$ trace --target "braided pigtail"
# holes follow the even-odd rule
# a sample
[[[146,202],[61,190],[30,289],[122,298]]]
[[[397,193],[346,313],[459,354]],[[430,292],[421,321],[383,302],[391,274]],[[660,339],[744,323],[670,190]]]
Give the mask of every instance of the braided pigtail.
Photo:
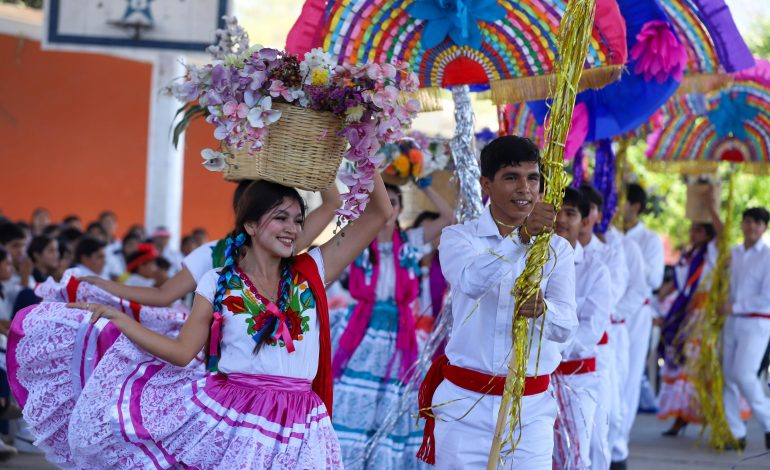
[[[287,312],[291,298],[291,262],[292,258],[288,258],[281,261],[281,271],[280,292],[277,306],[280,312]],[[269,338],[274,338],[279,327],[278,323],[279,319],[271,315],[264,326],[257,332],[254,338],[256,344],[254,350],[254,354],[258,353],[264,344]]]
[[[241,247],[243,247],[247,239],[247,235],[243,232],[233,232],[227,239],[224,254],[224,264],[220,272],[215,293],[214,302],[214,320],[211,331],[208,367],[210,371],[216,371],[219,354],[219,342],[221,338],[222,316],[221,312],[222,308],[222,303],[233,275],[235,275],[235,271]]]

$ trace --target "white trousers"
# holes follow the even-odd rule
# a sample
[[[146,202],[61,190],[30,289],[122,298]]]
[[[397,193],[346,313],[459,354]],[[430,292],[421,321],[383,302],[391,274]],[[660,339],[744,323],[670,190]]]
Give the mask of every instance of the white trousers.
[[[606,470],[611,460],[611,449],[609,443],[609,435],[610,427],[609,422],[613,401],[619,402],[619,388],[617,384],[612,338],[609,343],[597,346],[597,371],[599,378],[596,413],[594,419],[594,428],[591,437],[590,452],[591,468],[595,470]]]
[[[596,372],[591,373],[570,375],[562,377],[570,390],[566,395],[574,415],[574,424],[577,435],[582,467],[586,469],[591,467],[591,443],[597,409],[601,376]]]
[[[436,468],[442,470],[486,469],[501,400],[499,396],[486,396],[466,390],[444,380],[436,390],[433,400],[433,412],[436,417],[434,434],[436,455]],[[550,389],[544,393],[522,397],[521,428],[520,434],[518,426],[514,436],[515,441],[521,433],[521,438],[512,457],[501,458],[498,468],[521,470],[552,470],[553,433],[557,407],[555,399]],[[511,448],[509,443],[503,448],[502,455],[506,454]]]
[[[629,341],[628,358],[628,373],[626,381],[622,385],[622,397],[624,412],[620,438],[615,441],[612,452],[612,461],[625,461],[628,457],[628,448],[631,430],[637,414],[639,403],[642,379],[646,367],[651,337],[653,310],[650,305],[645,305],[635,314],[629,315],[626,321]]]
[[[629,347],[629,337],[627,327],[625,323],[611,325],[609,334],[610,338],[610,343],[614,357],[614,373],[611,378],[612,382],[611,397],[610,418],[609,445],[611,454],[610,459],[615,460],[615,449],[622,447],[623,435],[623,424],[627,411],[624,398],[624,385],[628,379]]]
[[[741,318],[732,314],[726,321],[723,331],[724,408],[727,421],[734,438],[742,438],[746,436],[746,427],[741,418],[740,409],[740,396],[742,395],[748,403],[754,415],[766,432],[770,432],[770,399],[765,394],[763,385],[757,375],[758,370],[770,339],[770,319],[760,318]]]

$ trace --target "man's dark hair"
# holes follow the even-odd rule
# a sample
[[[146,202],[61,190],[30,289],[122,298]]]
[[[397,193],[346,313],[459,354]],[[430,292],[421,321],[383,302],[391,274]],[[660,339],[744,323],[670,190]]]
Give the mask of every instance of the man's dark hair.
[[[0,245],[5,245],[9,243],[14,240],[27,238],[24,231],[17,223],[9,222],[4,224],[0,225]]]
[[[481,175],[491,180],[494,179],[495,174],[503,167],[519,165],[526,162],[535,162],[540,168],[540,153],[538,147],[530,140],[526,138],[512,135],[499,137],[495,139],[485,146],[481,153]]]
[[[636,183],[629,183],[627,186],[627,199],[630,204],[640,204],[640,215],[646,211],[647,201],[647,194],[643,187]]]
[[[0,262],[4,261],[8,257],[8,253],[1,245],[0,247]]]
[[[92,255],[101,249],[106,247],[105,243],[90,236],[85,236],[80,239],[77,245],[75,251],[75,260],[79,263],[83,257],[87,257]]]
[[[107,232],[106,231],[100,222],[92,222],[87,226],[86,233],[90,233],[91,231],[96,230],[100,231],[105,237],[107,236]]]
[[[53,236],[58,232],[60,231],[60,226],[57,224],[48,224],[43,230],[42,234],[44,235]]]
[[[604,204],[604,197],[596,188],[589,184],[582,184],[579,189],[582,197],[591,205],[596,205],[599,210],[603,212]]]
[[[580,213],[582,218],[588,217],[590,210],[590,205],[587,199],[582,196],[581,192],[571,187],[567,187],[564,194],[562,206],[569,206],[577,208]]]
[[[171,263],[165,258],[161,256],[155,259],[155,262],[159,269],[163,271],[168,271],[171,267]]]
[[[63,229],[59,236],[59,240],[69,243],[75,242],[83,236],[83,233],[79,230],[75,228],[70,228]]]
[[[33,238],[30,243],[27,249],[27,254],[32,261],[36,261],[38,257],[45,249],[55,239],[47,235],[38,235]]]
[[[69,215],[64,218],[62,223],[66,225],[72,222],[79,221],[81,221],[81,218],[79,216],[72,214],[70,215]]]
[[[765,208],[759,207],[752,207],[754,208],[749,208],[744,211],[742,217],[743,219],[747,218],[751,218],[756,222],[762,222],[767,226],[770,221],[770,214]]]

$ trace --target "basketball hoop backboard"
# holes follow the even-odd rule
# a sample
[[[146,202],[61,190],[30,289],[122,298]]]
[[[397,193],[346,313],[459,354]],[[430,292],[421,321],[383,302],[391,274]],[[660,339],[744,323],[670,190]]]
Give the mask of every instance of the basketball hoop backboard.
[[[228,13],[228,0],[47,0],[45,4],[45,30],[44,49],[101,50],[117,48],[127,48],[165,50],[184,52],[203,52],[214,40],[214,30],[225,26],[222,17]]]

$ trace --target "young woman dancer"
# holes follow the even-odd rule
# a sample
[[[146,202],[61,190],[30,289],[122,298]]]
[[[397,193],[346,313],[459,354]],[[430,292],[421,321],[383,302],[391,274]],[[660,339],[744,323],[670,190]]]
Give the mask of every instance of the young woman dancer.
[[[235,229],[227,241],[224,268],[207,272],[199,282],[192,311],[176,339],[158,334],[114,308],[91,303],[73,303],[67,307],[89,311],[93,322],[108,318],[123,334],[107,351],[78,398],[70,420],[68,438],[74,466],[85,468],[167,468],[175,466],[202,468],[341,468],[341,456],[327,410],[331,410],[331,353],[324,281],[335,278],[362,251],[388,220],[392,211],[382,181],[377,177],[371,202],[352,230],[345,229],[320,248],[299,256],[293,255],[304,217],[303,201],[295,190],[264,181],[251,183],[239,203]],[[209,372],[185,367],[208,342]],[[36,387],[51,387],[43,379]]]
[[[419,262],[424,253],[424,245],[436,239],[444,227],[452,223],[452,209],[437,192],[428,187],[423,191],[440,213],[437,219],[424,222],[420,228],[402,231],[397,222],[403,206],[400,187],[387,185],[387,193],[394,210],[392,216],[369,247],[350,267],[349,291],[356,303],[336,319],[333,366],[335,381],[334,427],[340,439],[345,465],[349,468],[406,469],[417,467],[416,453],[421,444],[422,430],[409,415],[404,415],[391,432],[376,444],[368,458],[363,455],[367,441],[382,425],[389,412],[398,403],[403,392],[403,385],[417,357],[416,327],[412,304],[419,294],[420,270]],[[417,405],[417,391],[413,402]]]

